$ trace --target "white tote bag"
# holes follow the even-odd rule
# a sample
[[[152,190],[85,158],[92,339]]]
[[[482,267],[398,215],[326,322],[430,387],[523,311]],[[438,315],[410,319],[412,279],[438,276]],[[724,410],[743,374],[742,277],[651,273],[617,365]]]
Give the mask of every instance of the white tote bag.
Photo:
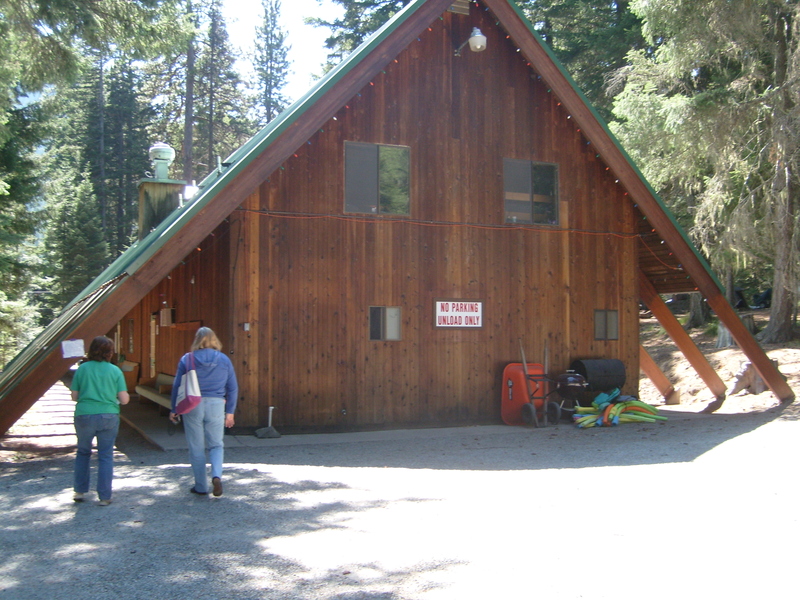
[[[195,408],[201,401],[201,394],[198,380],[195,368],[194,353],[188,353],[191,360],[191,366],[187,366],[187,370],[183,375],[181,379],[177,395],[176,410],[176,414],[186,414]]]

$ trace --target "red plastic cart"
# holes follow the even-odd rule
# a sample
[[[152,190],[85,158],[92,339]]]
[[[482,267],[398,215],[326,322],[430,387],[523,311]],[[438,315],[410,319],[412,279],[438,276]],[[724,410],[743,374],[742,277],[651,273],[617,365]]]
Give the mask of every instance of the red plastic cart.
[[[536,363],[527,363],[527,379],[521,363],[510,363],[504,368],[502,384],[501,415],[503,422],[509,425],[532,425],[537,427],[540,425],[557,424],[561,415],[561,403],[549,399],[551,380],[546,376],[544,365]]]

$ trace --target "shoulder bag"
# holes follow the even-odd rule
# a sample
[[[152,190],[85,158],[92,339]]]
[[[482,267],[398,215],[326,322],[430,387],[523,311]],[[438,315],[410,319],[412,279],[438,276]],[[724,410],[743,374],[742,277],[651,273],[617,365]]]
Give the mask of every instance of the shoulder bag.
[[[175,414],[186,414],[195,408],[201,401],[201,394],[195,366],[194,353],[188,353],[191,363],[186,365],[187,368],[181,379],[177,395]]]

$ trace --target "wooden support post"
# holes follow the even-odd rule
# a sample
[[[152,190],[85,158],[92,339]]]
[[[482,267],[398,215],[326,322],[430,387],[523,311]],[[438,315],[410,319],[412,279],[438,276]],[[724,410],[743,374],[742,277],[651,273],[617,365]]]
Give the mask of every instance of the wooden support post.
[[[653,286],[644,274],[639,270],[640,292],[642,299],[673,340],[683,354],[714,395],[718,402],[725,398],[726,388],[724,383],[658,294]]]
[[[721,295],[709,297],[708,302],[717,315],[721,322],[724,322],[739,347],[752,363],[766,384],[781,402],[791,402],[794,398],[794,393],[784,377],[780,373],[777,367],[769,358],[731,306]]]
[[[642,345],[640,345],[639,360],[641,369],[654,385],[665,400],[668,405],[680,404],[680,391],[675,388],[650,355]]]

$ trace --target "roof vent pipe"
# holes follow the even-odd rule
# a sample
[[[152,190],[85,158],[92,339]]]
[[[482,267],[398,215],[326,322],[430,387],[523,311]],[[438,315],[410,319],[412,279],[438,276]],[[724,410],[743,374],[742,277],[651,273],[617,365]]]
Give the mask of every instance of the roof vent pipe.
[[[154,172],[154,179],[159,180],[169,180],[169,168],[173,162],[176,154],[174,149],[168,145],[162,142],[156,142],[149,150],[149,155]]]

